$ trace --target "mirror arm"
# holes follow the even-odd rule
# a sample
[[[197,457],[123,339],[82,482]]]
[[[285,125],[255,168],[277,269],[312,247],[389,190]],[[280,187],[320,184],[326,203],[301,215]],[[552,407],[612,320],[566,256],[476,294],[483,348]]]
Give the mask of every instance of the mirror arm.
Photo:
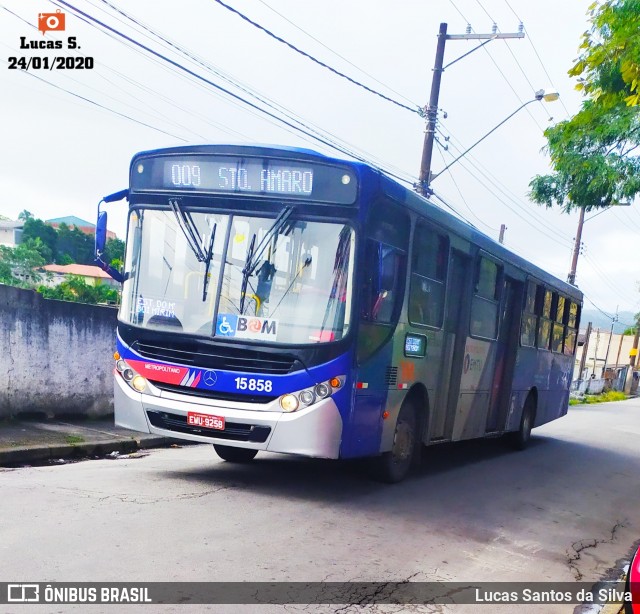
[[[95,258],[94,262],[104,271],[116,281],[122,283],[126,280],[127,276],[121,273],[116,269],[110,265],[103,261],[99,255]]]

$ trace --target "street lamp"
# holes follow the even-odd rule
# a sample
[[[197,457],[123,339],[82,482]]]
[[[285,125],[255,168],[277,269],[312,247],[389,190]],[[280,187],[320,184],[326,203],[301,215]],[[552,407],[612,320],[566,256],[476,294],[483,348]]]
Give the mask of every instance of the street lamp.
[[[431,195],[432,191],[430,187],[431,182],[442,174],[500,127],[521,110],[531,103],[540,101],[551,102],[559,99],[559,93],[554,90],[547,91],[541,89],[535,92],[535,97],[524,103],[487,133],[458,156],[438,173],[432,174],[429,168],[421,169],[420,175],[425,177],[424,184],[422,187],[422,193],[427,196]],[[425,147],[433,148],[433,142],[429,143],[425,142]],[[431,156],[426,157],[430,160]]]

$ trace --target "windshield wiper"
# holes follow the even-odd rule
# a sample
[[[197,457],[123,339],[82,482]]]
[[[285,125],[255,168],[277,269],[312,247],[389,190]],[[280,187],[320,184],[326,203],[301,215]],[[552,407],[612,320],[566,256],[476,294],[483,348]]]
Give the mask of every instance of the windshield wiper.
[[[283,209],[267,232],[264,235],[257,248],[255,247],[256,233],[253,234],[244,266],[242,270],[242,281],[239,313],[243,315],[244,311],[245,300],[249,277],[253,275],[260,261],[260,259],[268,246],[273,236],[278,234],[284,227],[294,211],[294,206],[288,206]]]
[[[169,204],[175,216],[179,226],[198,262],[206,262],[208,254],[205,251],[203,246],[198,238],[197,228],[191,216],[190,212],[186,211],[181,207],[180,199],[169,199]]]
[[[217,222],[213,225],[206,250],[203,242],[199,239],[197,227],[192,217],[190,212],[186,211],[181,207],[180,200],[176,198],[177,199],[169,200],[169,204],[175,216],[179,226],[187,242],[199,263],[204,261],[205,265],[203,284],[203,294],[202,301],[206,301],[208,285],[208,274],[213,254],[213,247],[217,226]]]
[[[217,228],[217,223],[214,223],[211,232],[205,262],[205,267],[203,283],[203,294],[202,301],[205,302],[206,301],[209,278],[208,280],[208,274],[213,254],[213,249],[215,236]]]

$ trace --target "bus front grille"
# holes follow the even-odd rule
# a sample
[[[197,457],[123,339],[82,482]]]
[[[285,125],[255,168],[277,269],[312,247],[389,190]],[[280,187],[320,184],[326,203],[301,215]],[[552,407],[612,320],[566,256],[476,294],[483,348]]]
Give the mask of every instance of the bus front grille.
[[[266,426],[227,422],[226,421],[224,430],[216,430],[188,425],[186,416],[161,411],[147,410],[147,414],[149,421],[154,427],[176,432],[220,439],[248,442],[264,443],[270,434],[271,428]]]
[[[304,368],[298,362],[295,356],[289,354],[275,353],[222,346],[212,346],[172,340],[171,347],[163,347],[148,343],[137,341],[132,344],[132,348],[146,359],[195,366],[206,369],[235,371],[251,373],[274,374],[285,374]]]
[[[156,387],[164,391],[178,394],[182,394],[215,400],[247,403],[266,404],[279,397],[271,395],[258,395],[222,392],[184,386],[176,385],[149,379]]]

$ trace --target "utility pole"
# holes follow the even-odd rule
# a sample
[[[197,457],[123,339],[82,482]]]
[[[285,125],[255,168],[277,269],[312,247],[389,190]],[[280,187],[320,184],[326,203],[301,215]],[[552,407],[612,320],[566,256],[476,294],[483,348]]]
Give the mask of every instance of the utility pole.
[[[630,394],[633,380],[633,375],[634,367],[636,363],[636,357],[638,353],[638,347],[640,336],[640,321],[636,321],[636,330],[633,343],[633,347],[630,351],[629,358],[629,365],[626,376],[624,391],[626,394]]]
[[[426,111],[427,122],[424,140],[418,187],[419,193],[425,196],[430,196],[429,189],[432,158],[435,137],[435,133],[437,118],[437,112],[444,57],[445,45],[447,38],[447,23],[441,23],[439,29],[435,60],[429,101]]]
[[[524,38],[524,32],[521,24],[520,31],[516,33],[499,33],[494,24],[494,32],[487,34],[474,34],[470,32],[470,26],[466,34],[452,35],[447,35],[447,23],[440,23],[429,103],[425,110],[425,115],[427,119],[418,184],[416,188],[419,193],[428,197],[431,193],[430,187],[432,159],[435,135],[440,87],[442,74],[444,70],[459,60],[493,40],[515,38]],[[445,46],[446,40],[484,40],[484,42],[447,65],[443,66]]]
[[[592,327],[592,323],[590,321],[587,326],[585,337],[585,341],[582,349],[582,353],[579,368],[578,381],[583,381],[583,374],[585,367],[587,357],[587,353],[589,344]]]
[[[567,280],[569,284],[575,285],[577,263],[581,245],[581,240],[585,214],[585,209],[580,206],[580,214],[578,228],[576,234],[571,267]]]
[[[618,320],[618,307],[616,310],[616,315],[612,318],[612,322],[605,357],[605,361],[603,366],[602,371],[601,377],[605,378],[604,377],[606,369],[611,343],[613,333],[614,325]]]
[[[592,376],[595,377],[595,373],[597,364],[597,355],[599,346],[600,338],[600,328],[596,329],[596,343],[594,352],[593,361]]]
[[[504,235],[507,228],[505,224],[501,224],[499,236],[499,243],[502,244],[504,243]]]

